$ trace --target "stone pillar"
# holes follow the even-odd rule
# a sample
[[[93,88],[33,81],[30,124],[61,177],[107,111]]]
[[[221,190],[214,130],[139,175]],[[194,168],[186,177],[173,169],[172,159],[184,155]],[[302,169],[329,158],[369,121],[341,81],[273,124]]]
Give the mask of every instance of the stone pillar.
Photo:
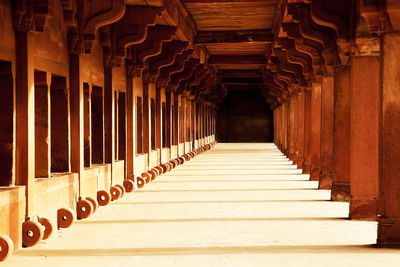
[[[101,87],[93,86],[92,89],[91,101],[92,127],[91,131],[92,133],[92,145],[91,143],[92,151],[92,164],[104,164],[104,125],[103,94],[103,88]]]
[[[105,163],[111,164],[112,170],[115,162],[115,95],[114,90],[112,84],[112,67],[106,65],[104,68],[104,145]]]
[[[294,111],[293,132],[294,147],[293,156],[293,162],[294,164],[298,164],[299,144],[299,136],[300,138],[299,131],[299,98],[298,94],[295,94],[293,97]]]
[[[333,145],[334,123],[334,76],[327,76],[322,78],[321,101],[321,168],[319,180],[319,189],[331,189],[332,184],[333,168]]]
[[[32,34],[25,31],[15,31],[16,75],[16,87],[15,91],[16,95],[16,178],[16,185],[26,185],[26,216],[30,216],[35,215],[35,137],[35,122],[34,118],[35,114],[34,95],[34,79],[33,56]]]
[[[180,142],[184,143],[183,144],[183,151],[180,151],[180,155],[182,155],[186,153],[185,149],[186,135],[186,98],[182,96],[181,98],[180,115],[180,127],[181,137]]]
[[[172,123],[172,119],[171,114],[172,116],[171,107],[171,91],[168,89],[166,89],[166,118],[165,123],[166,121],[166,128],[165,126],[166,132],[166,146],[170,148],[171,148],[172,142],[172,128],[173,130]],[[170,157],[171,159],[171,154]]]
[[[400,247],[400,198],[399,200],[400,184],[399,176],[400,170],[400,164],[399,160],[400,156],[400,82],[399,78],[400,62],[400,32],[387,33],[383,36],[382,41],[381,60],[382,79],[381,120],[380,128],[381,142],[380,153],[381,157],[380,164],[380,178],[379,182],[380,194],[380,216],[378,220],[378,246],[383,247]]]
[[[114,150],[114,157],[116,161],[118,160],[119,150],[119,108],[119,94],[118,90],[115,90],[114,93],[114,111],[115,109],[114,116],[114,134],[115,132],[114,145],[115,149]]]
[[[179,150],[179,134],[180,136],[179,129],[179,101],[178,96],[175,92],[173,96],[174,97],[173,114],[174,119],[173,121],[173,125],[172,125],[174,141],[173,142],[174,145],[177,145],[177,150]]]
[[[196,143],[197,135],[197,108],[196,101],[193,100],[192,103],[193,103],[192,116],[192,136],[193,144],[192,148],[193,150],[197,148],[195,144]]]
[[[142,113],[143,131],[143,153],[147,153],[148,157],[147,166],[149,166],[150,157],[151,145],[151,139],[150,118],[149,87],[149,83],[145,82],[143,84],[143,109]]]
[[[291,97],[288,103],[289,103],[289,119],[288,117],[289,131],[288,135],[289,147],[288,156],[290,160],[294,160],[296,151],[295,143],[295,98],[296,97],[292,96]]]
[[[335,115],[334,130],[334,172],[331,193],[331,200],[336,201],[350,201],[350,149],[351,145],[350,140],[350,104],[351,96],[350,73],[350,66],[342,65],[335,68],[335,100],[334,111]]]
[[[159,163],[161,163],[162,159],[162,146],[163,148],[162,139],[162,131],[163,127],[162,122],[162,109],[161,92],[161,88],[156,87],[156,97],[155,102],[156,108],[155,106],[156,132],[156,149],[159,149],[160,151],[159,156],[160,154]]]
[[[282,118],[283,125],[282,129],[283,135],[283,147],[282,152],[286,155],[287,155],[288,143],[288,101],[286,100],[287,101],[283,103]]]
[[[35,71],[34,75],[35,83],[35,177],[46,178],[50,177],[51,169],[51,148],[50,144],[51,139],[50,126],[50,94],[51,74],[41,71]]]
[[[134,164],[136,153],[136,126],[135,128],[136,120],[135,116],[136,112],[136,97],[133,90],[133,79],[132,74],[129,68],[129,63],[126,63],[127,68],[126,73],[126,162],[127,178],[134,178]]]
[[[15,140],[14,135],[15,131],[14,102],[14,90],[13,83],[12,66],[11,62],[4,61],[0,61],[0,81],[2,88],[0,102],[0,122],[1,126],[0,131],[0,162],[1,160],[0,169],[0,186],[6,186],[15,184],[15,164],[14,160],[15,154]],[[47,165],[47,171],[49,168],[49,162]],[[47,157],[49,157],[48,153]]]
[[[91,87],[92,86],[87,83],[83,83],[84,95],[84,167],[91,167],[92,160],[91,139],[91,116],[92,118],[91,109]]]
[[[83,83],[81,80],[81,73],[80,54],[70,54],[69,59],[69,75],[70,97],[70,110],[71,144],[71,172],[78,173],[79,177],[80,185],[84,169],[84,96]],[[79,190],[81,188],[79,185]]]
[[[311,130],[310,141],[311,147],[310,145],[311,161],[311,171],[310,180],[319,180],[320,173],[321,167],[320,155],[321,151],[321,83],[312,83],[311,102]]]
[[[304,155],[304,145],[305,127],[304,129],[305,123],[305,105],[304,100],[305,102],[305,97],[304,93],[305,89],[303,88],[302,88],[298,95],[298,146],[297,165],[299,169],[303,169]]]
[[[351,169],[351,179],[350,219],[355,219],[376,220],[377,216],[378,181],[379,175],[379,127],[380,123],[379,118],[380,103],[381,95],[380,97],[379,82],[380,78],[379,73],[379,56],[355,56],[351,58],[351,155],[350,159]]]
[[[312,93],[311,92],[311,88],[307,88],[304,92],[304,161],[302,166],[304,175],[305,174],[310,174],[311,172],[311,124],[312,126],[311,119],[311,107],[312,109],[311,103],[312,105],[311,97]]]
[[[195,148],[196,132],[195,134],[196,129],[196,125],[195,110],[195,101],[193,100],[191,100],[191,134],[191,150],[194,150]]]
[[[70,172],[70,165],[69,161],[70,157],[69,134],[69,90],[68,90],[65,77],[53,76],[51,84],[51,90],[50,94],[51,98],[51,165],[51,172]]]
[[[117,159],[120,160],[126,160],[126,116],[125,118],[126,110],[126,93],[124,92],[119,92],[118,95],[118,152]],[[125,161],[125,165],[126,167],[126,163]]]

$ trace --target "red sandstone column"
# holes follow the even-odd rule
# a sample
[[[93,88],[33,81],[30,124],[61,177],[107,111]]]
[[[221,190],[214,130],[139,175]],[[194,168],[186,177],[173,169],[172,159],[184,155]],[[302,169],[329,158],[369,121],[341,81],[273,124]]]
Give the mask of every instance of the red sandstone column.
[[[115,98],[114,90],[112,84],[112,66],[105,66],[104,69],[104,143],[105,163],[111,164],[112,170],[115,162],[115,102]],[[114,177],[111,178],[113,181]]]
[[[16,96],[16,185],[26,185],[26,215],[31,216],[35,214],[35,157],[34,120],[35,113],[34,108],[34,76],[33,55],[32,34],[25,31],[29,30],[24,31],[15,31],[16,65],[16,84],[15,88]]]
[[[285,132],[286,118],[285,120],[286,107],[285,102],[281,104],[281,109],[280,113],[279,118],[281,126],[281,145],[280,150],[281,150],[283,154],[285,150]]]
[[[379,112],[380,107],[379,76],[379,56],[356,56],[351,58],[351,155],[350,159],[351,169],[351,184],[350,219],[360,219],[375,220],[377,215],[378,180],[379,176],[379,152],[378,148],[379,140]]]
[[[299,169],[303,169],[304,155],[304,147],[305,123],[305,102],[304,88],[302,88],[298,95],[298,144],[298,148],[297,165]]]
[[[173,130],[172,123],[172,119],[171,114],[172,116],[171,107],[171,91],[168,89],[167,88],[165,93],[166,95],[166,106],[165,110],[166,114],[166,118],[165,122],[166,124],[165,130],[166,128],[166,145],[170,150],[169,160],[170,159],[172,159],[171,155],[171,147],[173,142],[172,139],[172,128]]]
[[[334,137],[334,169],[333,182],[331,192],[331,200],[336,201],[350,201],[350,145],[351,147],[350,138],[350,106],[351,96],[350,73],[350,66],[342,65],[335,68],[335,101],[334,110],[335,114]]]
[[[278,144],[278,136],[277,138],[278,127],[276,123],[278,108],[274,108],[276,109],[273,109],[273,128],[274,130],[273,137],[274,135],[273,139],[273,143],[278,147],[280,147],[276,144]]]
[[[179,151],[179,155],[181,156],[181,155],[185,154],[185,145],[186,135],[185,131],[186,119],[186,111],[185,113],[186,107],[186,102],[185,97],[181,96],[181,105],[179,111],[180,120],[179,118],[180,125],[179,123],[180,137],[179,143],[183,143],[182,150],[183,151]]]
[[[193,138],[193,150],[197,148],[195,144],[196,142],[197,137],[198,139],[197,132],[197,126],[198,128],[197,119],[197,108],[196,101],[193,100],[192,119],[192,126],[193,130],[192,134]]]
[[[84,113],[84,99],[83,84],[80,73],[81,73],[80,54],[70,54],[69,59],[69,75],[70,97],[70,108],[71,148],[71,172],[78,173],[80,182],[81,184],[84,167],[84,121],[83,117]],[[81,188],[79,185],[79,190]]]
[[[135,117],[137,107],[136,104],[136,97],[134,92],[134,88],[139,89],[138,85],[142,86],[142,81],[141,77],[133,77],[132,73],[127,62],[126,81],[126,160],[127,178],[134,178],[134,171],[136,155],[137,151],[136,140],[136,135],[137,131],[136,126],[136,115]]]
[[[284,104],[283,120],[284,124],[283,131],[283,136],[284,140],[283,144],[283,148],[282,152],[287,156],[288,155],[289,139],[288,141],[289,123],[289,101],[288,98]]]
[[[333,168],[333,145],[334,123],[334,76],[327,76],[322,78],[321,99],[321,169],[319,181],[319,189],[331,189],[332,184]]]
[[[163,127],[162,122],[162,108],[161,93],[161,89],[157,87],[156,88],[156,98],[155,105],[156,105],[155,109],[156,115],[155,114],[156,122],[156,149],[158,149],[160,150],[160,154],[159,163],[163,162],[162,161],[162,146],[163,148],[162,139],[162,131]]]
[[[179,150],[179,111],[179,101],[178,96],[175,92],[173,96],[174,98],[173,115],[174,119],[173,124],[173,134],[174,140],[173,144],[176,145],[177,145],[177,150]]]
[[[311,132],[310,139],[311,167],[311,171],[310,180],[319,180],[320,169],[321,137],[321,83],[312,83],[311,102]]]
[[[293,153],[293,163],[296,164],[297,164],[298,156],[299,136],[299,99],[297,93],[292,97],[293,103],[293,148],[294,148]]]
[[[149,83],[147,82],[143,82],[143,110],[142,114],[143,118],[143,153],[147,153],[148,154],[147,161],[147,167],[149,166],[151,147],[151,141],[150,122],[151,122],[150,118],[149,89]]]
[[[400,247],[400,199],[399,195],[400,189],[400,181],[399,177],[400,171],[400,84],[399,76],[400,64],[399,58],[400,50],[400,32],[395,33],[388,33],[384,35],[381,43],[383,47],[381,51],[382,89],[381,123],[380,126],[381,144],[380,151],[381,158],[380,163],[380,178],[379,182],[380,194],[380,216],[378,220],[378,246]]]
[[[308,174],[312,173],[311,172],[311,107],[311,88],[307,88],[304,92],[304,160],[302,168],[303,168],[303,173]]]
[[[293,95],[290,99],[289,104],[289,137],[288,135],[289,143],[289,151],[288,156],[290,160],[294,160],[295,156],[295,131],[295,98]]]

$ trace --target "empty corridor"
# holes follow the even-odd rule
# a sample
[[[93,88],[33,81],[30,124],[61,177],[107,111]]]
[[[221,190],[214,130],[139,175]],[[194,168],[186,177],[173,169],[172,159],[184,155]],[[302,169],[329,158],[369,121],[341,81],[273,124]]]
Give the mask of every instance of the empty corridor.
[[[99,210],[89,219],[76,222],[71,228],[58,231],[49,239],[32,248],[19,250],[1,266],[58,266],[198,266],[397,266],[400,261],[399,250],[373,248],[376,241],[376,222],[347,221],[349,203],[329,201],[330,191],[317,189],[317,182],[309,181],[309,175],[304,175],[271,144],[219,144],[212,149],[156,179],[138,192],[128,193],[122,198]]]

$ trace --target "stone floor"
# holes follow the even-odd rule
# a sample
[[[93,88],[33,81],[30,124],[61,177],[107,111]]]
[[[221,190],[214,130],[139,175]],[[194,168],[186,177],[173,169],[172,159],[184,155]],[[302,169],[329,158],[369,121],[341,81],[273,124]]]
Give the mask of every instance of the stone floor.
[[[88,220],[76,222],[71,228],[57,232],[49,239],[32,248],[19,250],[0,266],[39,266],[44,267],[85,266],[221,266],[400,266],[400,250],[378,249],[374,247],[377,226],[375,222],[347,221],[348,203],[329,202],[330,192],[326,190],[317,190],[317,182],[308,181],[308,175],[303,175],[271,144],[219,144],[212,150],[204,153],[167,174],[159,177],[139,192],[127,194],[121,199],[101,209]]]

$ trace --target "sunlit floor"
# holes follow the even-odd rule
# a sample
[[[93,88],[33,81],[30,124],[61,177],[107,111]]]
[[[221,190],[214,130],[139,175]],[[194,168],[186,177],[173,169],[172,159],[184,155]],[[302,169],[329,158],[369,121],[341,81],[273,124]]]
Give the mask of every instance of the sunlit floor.
[[[121,199],[100,210],[89,219],[75,223],[71,228],[57,232],[49,239],[32,248],[19,250],[1,266],[38,266],[45,267],[58,266],[151,266],[307,266],[400,266],[400,250],[375,248],[377,226],[375,222],[347,221],[348,203],[330,202],[330,191],[317,189],[317,183],[313,182],[282,155],[273,144],[218,144],[213,150],[206,152],[155,180],[139,192],[127,194]]]

